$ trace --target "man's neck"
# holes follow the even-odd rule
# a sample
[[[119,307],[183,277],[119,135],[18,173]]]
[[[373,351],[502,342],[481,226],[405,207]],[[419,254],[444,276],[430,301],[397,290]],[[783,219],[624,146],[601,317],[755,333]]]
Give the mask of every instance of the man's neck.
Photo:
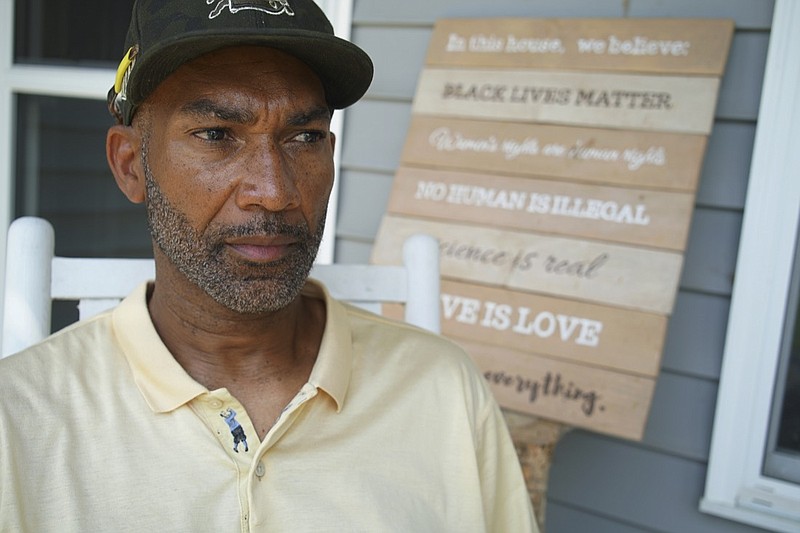
[[[254,313],[239,313],[226,308],[213,300],[200,289],[190,283],[176,284],[164,279],[164,284],[157,281],[148,297],[148,307],[155,327],[165,344],[178,361],[190,365],[207,360],[211,363],[230,363],[226,370],[232,372],[243,366],[251,371],[253,364],[268,367],[292,365],[302,356],[302,345],[307,343],[317,328],[309,327],[316,323],[320,337],[324,323],[324,303],[301,295],[287,306],[277,311],[258,314]]]
[[[325,323],[325,305],[321,300],[301,295],[286,307],[276,312],[260,314],[240,314],[220,305],[195,286],[187,283],[176,283],[167,276],[159,277],[148,295],[148,308],[155,327],[165,345],[190,376],[210,390],[225,388],[245,406],[262,436],[268,430],[276,415],[307,380],[318,354]]]

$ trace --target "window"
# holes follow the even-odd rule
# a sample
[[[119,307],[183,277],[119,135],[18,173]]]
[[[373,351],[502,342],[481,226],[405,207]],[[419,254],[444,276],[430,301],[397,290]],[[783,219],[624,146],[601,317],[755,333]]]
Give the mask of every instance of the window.
[[[778,361],[769,428],[766,445],[763,470],[765,475],[800,485],[800,325],[798,321],[798,297],[800,293],[800,251],[796,240],[790,289],[787,301],[785,319]],[[800,229],[796,231],[800,240]]]
[[[114,68],[122,55],[127,22],[130,16],[133,0],[116,0],[112,2],[97,0],[83,0],[79,3],[72,0],[14,0],[14,62],[72,66],[96,66]]]
[[[800,463],[797,428],[797,335],[798,249],[800,205],[800,155],[796,148],[796,139],[800,137],[800,34],[795,30],[800,22],[800,4],[792,0],[777,0],[775,10],[739,251],[704,497],[699,505],[703,511],[775,531],[800,532],[800,481],[797,476]]]
[[[143,205],[131,204],[119,190],[106,162],[105,151],[106,130],[113,122],[104,101],[39,95],[18,95],[17,100],[17,151],[14,177],[15,199],[14,217],[32,215],[44,217],[57,228],[56,255],[67,256],[149,257],[152,253]]]

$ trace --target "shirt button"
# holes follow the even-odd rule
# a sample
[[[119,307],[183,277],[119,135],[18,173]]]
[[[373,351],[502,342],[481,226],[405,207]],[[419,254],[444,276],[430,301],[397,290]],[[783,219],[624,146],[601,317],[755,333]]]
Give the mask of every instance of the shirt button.
[[[216,398],[212,398],[208,403],[211,408],[213,409],[217,409],[221,408],[223,404],[220,400]]]
[[[264,476],[266,470],[264,465],[263,462],[259,462],[256,467],[255,472],[256,476],[260,478]]]

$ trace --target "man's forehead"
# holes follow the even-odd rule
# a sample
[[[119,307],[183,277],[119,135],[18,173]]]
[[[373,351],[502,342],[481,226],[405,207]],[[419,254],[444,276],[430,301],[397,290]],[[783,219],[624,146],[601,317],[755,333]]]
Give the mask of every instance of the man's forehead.
[[[201,119],[214,118],[227,122],[247,124],[257,122],[259,102],[250,102],[226,99],[223,95],[210,95],[187,101],[177,109],[177,114]],[[329,121],[331,117],[331,111],[326,105],[312,104],[285,110],[285,119],[288,124],[300,126],[320,121]]]

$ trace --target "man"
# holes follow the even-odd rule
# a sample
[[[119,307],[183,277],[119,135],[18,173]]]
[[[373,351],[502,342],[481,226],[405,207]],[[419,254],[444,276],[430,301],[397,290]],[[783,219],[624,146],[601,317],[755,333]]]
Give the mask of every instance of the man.
[[[312,0],[141,0],[135,5],[124,56],[109,104],[119,123],[108,130],[107,158],[120,189],[133,202],[145,202],[154,246],[156,282],[141,286],[114,310],[71,327],[0,364],[0,531],[145,531],[518,532],[536,530],[527,491],[502,417],[486,386],[463,352],[442,338],[338,303],[307,277],[320,241],[333,175],[331,113],[360,99],[372,79],[372,63],[361,49],[332,35],[330,24]]]

